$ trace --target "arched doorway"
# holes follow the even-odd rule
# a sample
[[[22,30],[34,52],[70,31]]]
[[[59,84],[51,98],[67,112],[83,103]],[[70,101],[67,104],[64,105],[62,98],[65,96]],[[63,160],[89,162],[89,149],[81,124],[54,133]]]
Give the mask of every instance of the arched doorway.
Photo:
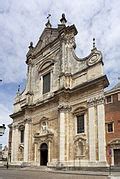
[[[42,143],[40,147],[40,165],[42,165],[46,166],[48,161],[48,145],[46,143]]]

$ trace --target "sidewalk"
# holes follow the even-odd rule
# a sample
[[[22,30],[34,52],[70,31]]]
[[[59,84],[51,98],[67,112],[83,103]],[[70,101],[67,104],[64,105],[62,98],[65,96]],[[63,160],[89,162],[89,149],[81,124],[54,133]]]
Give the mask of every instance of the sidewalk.
[[[55,170],[45,167],[22,167],[24,168],[19,167],[15,167],[9,166],[8,170],[18,170],[25,171],[40,172],[45,172],[50,173],[48,172],[52,173],[65,174],[81,175],[85,175],[96,176],[108,176],[108,179],[120,179],[120,172],[111,172],[111,174],[107,171],[102,172],[100,171],[90,171],[76,170],[77,171],[73,170]],[[3,166],[1,167],[0,168],[1,169],[7,170],[5,166]]]
[[[87,171],[77,170],[75,171],[71,170],[73,171],[69,170],[53,170],[48,168],[44,169],[46,168],[36,167],[24,167],[26,168],[21,168],[21,170],[31,171],[44,172],[56,173],[69,174],[81,175],[85,175],[100,176],[110,176],[108,175],[115,176],[119,176],[119,179],[120,179],[120,172],[111,172],[111,174],[108,172],[93,171]]]

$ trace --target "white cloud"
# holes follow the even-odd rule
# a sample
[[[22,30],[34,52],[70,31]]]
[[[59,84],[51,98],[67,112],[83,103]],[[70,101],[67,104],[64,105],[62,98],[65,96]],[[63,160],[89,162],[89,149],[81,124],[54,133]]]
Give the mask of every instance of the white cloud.
[[[120,1],[112,0],[113,1],[107,0],[95,0],[91,1],[87,0],[86,1],[80,0],[71,1],[47,0],[43,1],[33,0],[20,1],[12,0],[8,0],[6,1],[2,0],[0,11],[0,29],[1,34],[0,39],[2,45],[0,49],[0,74],[5,82],[13,82],[20,81],[24,78],[26,74],[25,57],[30,40],[36,43],[41,33],[45,23],[47,14],[50,13],[53,15],[51,20],[54,26],[56,26],[60,19],[61,13],[65,13],[68,20],[68,24],[74,23],[77,27],[79,33],[77,37],[77,53],[82,57],[88,54],[92,45],[92,38],[96,36],[96,43],[99,49],[103,51],[106,58],[105,60],[105,65],[108,65],[108,61],[111,65],[111,60],[117,60],[119,64],[120,64],[118,60],[120,58],[120,54],[118,54],[118,48],[120,44],[120,37],[119,33],[120,29],[120,24],[119,20],[120,14]],[[115,69],[119,72],[118,65],[114,64]],[[108,55],[109,53],[109,57],[112,56],[114,57],[107,59]],[[106,66],[105,70],[109,70]],[[115,48],[117,50],[112,50]],[[114,72],[114,69],[111,70]]]
[[[4,105],[0,103],[0,124],[5,124],[6,129],[4,135],[2,136],[0,136],[0,144],[4,145],[3,146],[7,144],[8,138],[8,130],[9,132],[8,123],[9,125],[12,121],[12,118],[11,120],[9,116],[10,112],[6,107],[5,105],[4,107]]]

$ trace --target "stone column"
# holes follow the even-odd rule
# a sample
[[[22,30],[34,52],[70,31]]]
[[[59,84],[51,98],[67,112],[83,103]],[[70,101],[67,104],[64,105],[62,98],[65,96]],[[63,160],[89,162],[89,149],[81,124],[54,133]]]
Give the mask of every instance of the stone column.
[[[95,127],[96,129],[95,122],[96,115],[95,111],[95,107],[94,104],[95,106],[95,101],[94,99],[90,99],[88,102],[88,109],[89,123],[89,158],[90,162],[95,162],[96,160],[96,133],[95,129],[96,131]]]
[[[40,93],[42,96],[43,92],[43,76],[41,76],[40,80],[41,78],[40,83],[40,90],[41,88]]]
[[[29,157],[28,159],[29,153],[28,149],[29,151],[29,131],[30,119],[26,119],[25,123],[26,121],[25,126],[24,140],[24,162],[28,162],[28,161]]]
[[[19,137],[18,126],[16,126],[15,129],[14,135],[15,133],[14,137],[15,141],[14,146],[14,161],[17,162],[18,160],[18,149],[19,141]]]
[[[105,134],[105,116],[104,101],[104,97],[99,97],[97,100],[97,116],[98,120],[97,118],[98,122],[98,151],[99,161],[101,162],[105,162],[106,160],[106,149]]]
[[[18,150],[19,140],[18,127],[17,126],[13,126],[12,131],[12,143],[11,156],[11,162],[17,162],[18,160]]]
[[[63,105],[59,105],[58,110],[59,108],[59,161],[60,163],[64,163],[65,157],[65,113],[64,106]]]
[[[49,140],[48,145],[48,163],[50,163],[50,153],[51,153],[50,149],[51,145],[49,144],[51,144]]]
[[[36,142],[34,148],[35,146],[34,150],[35,148],[34,153],[34,160],[36,164],[37,160],[37,144]]]
[[[11,152],[11,162],[14,162],[14,158],[15,154],[14,156],[14,150],[15,138],[14,139],[15,135],[15,129],[13,125],[12,127],[12,139]]]
[[[60,163],[64,163],[65,159],[65,155],[66,153],[66,157],[68,161],[69,155],[69,133],[68,118],[67,120],[68,116],[68,113],[71,108],[69,107],[71,106],[64,104],[66,105],[59,105],[58,110],[59,108],[59,143],[60,141],[59,146],[59,161]],[[66,149],[65,147],[66,145]],[[65,127],[66,126],[68,127]]]

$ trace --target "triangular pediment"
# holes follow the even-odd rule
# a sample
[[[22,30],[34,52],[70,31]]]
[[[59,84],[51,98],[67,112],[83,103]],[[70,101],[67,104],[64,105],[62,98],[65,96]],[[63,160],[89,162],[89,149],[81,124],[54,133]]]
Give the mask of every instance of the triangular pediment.
[[[41,36],[40,37],[38,42],[35,47],[34,51],[35,55],[37,53],[46,46],[48,45],[55,40],[58,36],[58,30],[55,28],[45,28]]]

